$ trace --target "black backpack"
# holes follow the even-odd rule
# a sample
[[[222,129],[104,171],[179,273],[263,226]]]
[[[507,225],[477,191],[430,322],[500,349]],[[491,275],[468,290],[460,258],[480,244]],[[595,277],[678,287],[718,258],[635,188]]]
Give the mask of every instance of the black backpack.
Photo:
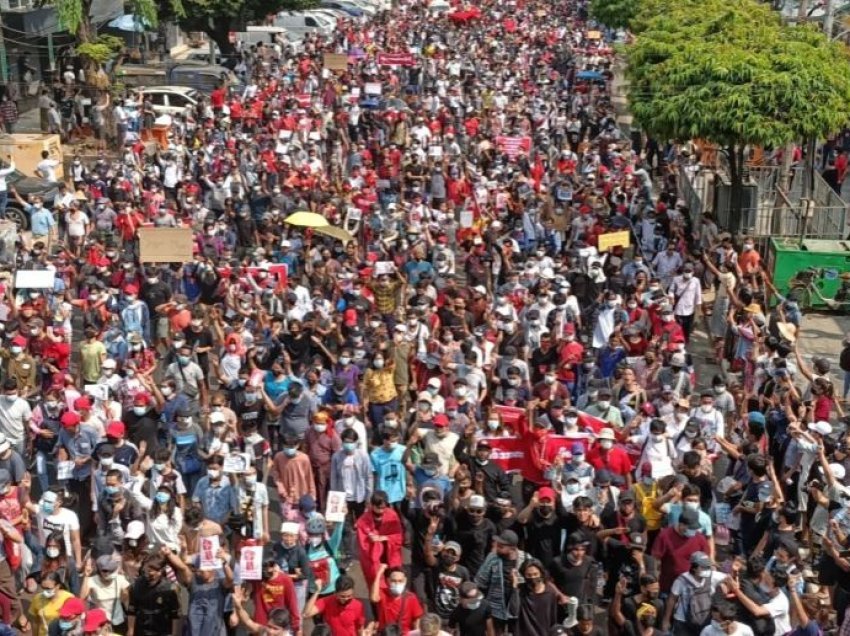
[[[691,593],[687,608],[685,610],[685,621],[688,627],[695,629],[701,629],[707,625],[710,621],[712,602],[711,578],[701,579],[699,585],[689,584],[691,588]]]

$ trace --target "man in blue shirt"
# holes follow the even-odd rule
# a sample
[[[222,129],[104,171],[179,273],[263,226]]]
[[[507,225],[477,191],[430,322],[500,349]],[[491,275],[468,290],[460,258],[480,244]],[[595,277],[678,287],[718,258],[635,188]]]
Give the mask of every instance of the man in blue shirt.
[[[223,476],[222,469],[223,462],[220,456],[213,456],[208,460],[207,475],[199,480],[192,497],[193,503],[200,503],[205,518],[224,526],[231,515],[239,512],[239,501],[237,489],[232,486],[229,479]]]
[[[16,200],[30,217],[30,221],[33,242],[40,240],[46,239],[50,236],[52,228],[57,224],[52,212],[43,207],[43,202],[40,196],[34,195],[30,195],[31,203],[25,202],[17,191],[13,189],[12,192]]]
[[[91,495],[92,457],[95,448],[98,442],[98,434],[94,429],[87,425],[81,423],[80,415],[69,410],[61,418],[62,429],[59,433],[59,440],[60,451],[64,451],[68,460],[74,463],[71,475],[66,484],[68,490],[76,496],[78,502],[76,507],[79,517],[81,536],[87,536],[92,524],[92,499]]]

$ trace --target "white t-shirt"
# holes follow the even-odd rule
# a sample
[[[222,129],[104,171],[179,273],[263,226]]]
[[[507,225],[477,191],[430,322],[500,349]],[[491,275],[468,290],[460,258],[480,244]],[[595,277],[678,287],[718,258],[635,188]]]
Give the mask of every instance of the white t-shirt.
[[[792,631],[792,627],[790,619],[790,601],[784,592],[780,591],[777,595],[772,598],[769,602],[762,606],[769,611],[774,620],[775,630],[775,636],[782,636]]]
[[[106,582],[102,580],[100,576],[92,576],[89,580],[89,591],[87,599],[93,606],[103,610],[110,619],[113,615],[115,603],[120,600],[122,592],[129,587],[129,580],[123,575],[116,573],[115,577],[112,581]]]
[[[700,634],[700,636],[754,636],[752,629],[746,625],[736,621],[735,626],[735,630],[731,633],[726,632],[711,625],[705,627]]]
[[[76,513],[71,510],[65,508],[61,508],[57,511],[47,517],[40,511],[37,516],[37,526],[41,545],[44,545],[48,536],[54,532],[59,532],[63,535],[65,542],[65,550],[67,555],[73,556],[74,554],[71,538],[71,533],[75,531],[79,532],[80,528],[79,519]]]

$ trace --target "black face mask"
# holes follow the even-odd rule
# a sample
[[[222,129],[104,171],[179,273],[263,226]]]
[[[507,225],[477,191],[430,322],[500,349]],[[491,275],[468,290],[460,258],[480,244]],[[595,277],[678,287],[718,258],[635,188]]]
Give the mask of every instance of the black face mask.
[[[551,515],[554,511],[554,506],[550,506],[546,505],[548,506],[539,506],[538,510],[540,511],[541,516],[546,517],[551,516]]]
[[[648,628],[656,626],[656,615],[644,615],[640,620],[641,626]]]

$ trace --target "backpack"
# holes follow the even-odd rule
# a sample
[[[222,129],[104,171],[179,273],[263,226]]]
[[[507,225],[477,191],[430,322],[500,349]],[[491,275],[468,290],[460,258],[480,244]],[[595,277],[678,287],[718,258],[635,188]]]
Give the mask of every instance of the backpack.
[[[695,629],[701,629],[709,623],[711,611],[712,602],[711,579],[702,579],[699,585],[691,585],[692,590],[688,606],[685,611],[685,621],[688,626]]]

